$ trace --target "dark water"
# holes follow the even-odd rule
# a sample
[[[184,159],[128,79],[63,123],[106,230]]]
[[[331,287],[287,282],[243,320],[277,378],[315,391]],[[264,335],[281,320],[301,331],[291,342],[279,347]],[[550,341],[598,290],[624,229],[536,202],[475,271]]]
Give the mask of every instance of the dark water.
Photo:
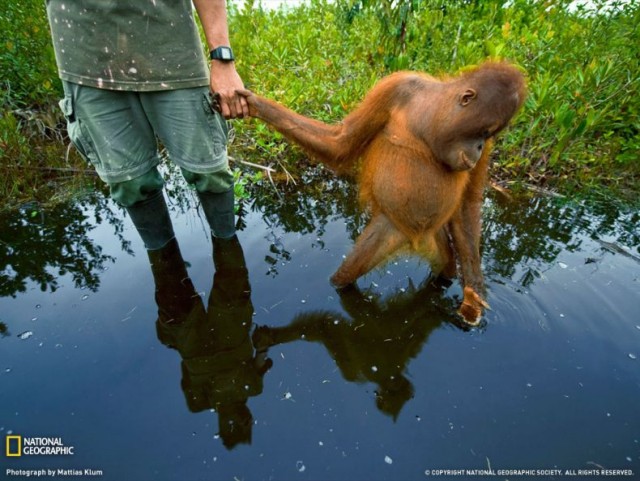
[[[154,299],[154,281],[147,256],[131,224],[111,202],[100,197],[42,212],[31,206],[0,220],[0,436],[58,437],[75,455],[7,457],[2,448],[0,478],[16,479],[6,469],[94,469],[106,480],[263,480],[369,480],[470,479],[471,475],[445,476],[437,470],[493,470],[492,479],[568,479],[564,470],[589,470],[602,475],[578,479],[640,479],[640,239],[638,214],[611,205],[592,207],[539,197],[493,198],[485,205],[483,262],[491,308],[481,329],[464,330],[455,321],[461,286],[424,285],[429,266],[415,259],[400,259],[360,280],[358,288],[339,295],[327,283],[364,221],[355,208],[353,191],[346,184],[311,178],[309,186],[277,195],[266,185],[258,201],[243,206],[240,246],[226,246],[215,270],[211,242],[189,192],[172,192],[172,215],[191,283],[185,279],[174,251],[157,275],[159,306]],[[156,327],[159,307],[164,317],[183,319],[181,324]],[[505,469],[540,470],[523,476],[499,472]],[[265,351],[259,347],[269,340],[280,343]],[[605,476],[604,469],[627,470]]]

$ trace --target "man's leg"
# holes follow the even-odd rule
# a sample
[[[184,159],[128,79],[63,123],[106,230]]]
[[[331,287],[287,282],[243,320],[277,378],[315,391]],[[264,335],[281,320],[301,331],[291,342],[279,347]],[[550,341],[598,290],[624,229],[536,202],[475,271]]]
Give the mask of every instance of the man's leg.
[[[147,249],[159,249],[174,237],[172,225],[162,191],[164,181],[156,169],[159,159],[154,131],[146,116],[138,93],[105,90],[64,82],[65,98],[59,103],[67,119],[69,137],[83,156],[92,163],[101,179],[109,185],[112,198],[127,210]]]
[[[233,176],[229,168],[226,148],[227,140],[227,129],[226,122],[219,113],[212,109],[209,100],[208,87],[144,93],[141,98],[145,111],[154,130],[167,149],[173,162],[180,166],[185,179],[195,187],[213,236],[219,238],[231,238],[235,233]]]
[[[209,174],[197,174],[182,168],[183,175],[187,181],[195,187],[199,199],[206,218],[209,224],[212,234],[215,238],[226,239],[233,237],[235,233],[234,198],[233,179],[233,175],[228,168],[223,170]]]
[[[144,243],[146,249],[151,251],[163,248],[171,240],[175,237],[167,205],[163,193],[163,179],[155,167],[141,176],[124,182],[110,184],[111,197],[125,208]]]

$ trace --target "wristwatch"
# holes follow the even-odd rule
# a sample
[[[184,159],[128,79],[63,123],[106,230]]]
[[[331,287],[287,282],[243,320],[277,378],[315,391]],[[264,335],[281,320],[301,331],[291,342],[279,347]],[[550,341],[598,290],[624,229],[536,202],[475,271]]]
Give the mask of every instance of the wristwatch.
[[[210,60],[219,60],[225,62],[229,62],[234,60],[233,52],[230,47],[226,46],[220,46],[210,51]]]

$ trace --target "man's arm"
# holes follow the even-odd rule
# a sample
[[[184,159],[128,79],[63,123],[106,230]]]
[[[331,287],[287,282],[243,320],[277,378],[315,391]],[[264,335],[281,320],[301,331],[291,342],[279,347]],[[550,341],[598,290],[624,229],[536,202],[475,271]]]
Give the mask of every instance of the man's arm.
[[[241,118],[249,115],[249,109],[245,98],[237,95],[236,91],[244,88],[243,82],[236,70],[233,61],[227,61],[211,60],[210,73],[210,90],[220,95],[220,104],[222,115],[226,118]],[[209,50],[222,46],[230,46],[225,0],[192,0],[203,27]]]

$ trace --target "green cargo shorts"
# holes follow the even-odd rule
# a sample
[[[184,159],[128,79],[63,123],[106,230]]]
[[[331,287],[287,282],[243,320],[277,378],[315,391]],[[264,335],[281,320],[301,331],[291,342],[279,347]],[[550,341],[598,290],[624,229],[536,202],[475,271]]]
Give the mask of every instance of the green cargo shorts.
[[[63,81],[65,96],[60,102],[60,106],[67,120],[68,135],[81,154],[93,164],[100,178],[108,184],[113,185],[138,178],[152,170],[160,161],[157,139],[165,146],[172,161],[191,174],[229,173],[227,153],[227,124],[223,117],[211,107],[208,87],[146,92],[135,92],[100,89]]]

